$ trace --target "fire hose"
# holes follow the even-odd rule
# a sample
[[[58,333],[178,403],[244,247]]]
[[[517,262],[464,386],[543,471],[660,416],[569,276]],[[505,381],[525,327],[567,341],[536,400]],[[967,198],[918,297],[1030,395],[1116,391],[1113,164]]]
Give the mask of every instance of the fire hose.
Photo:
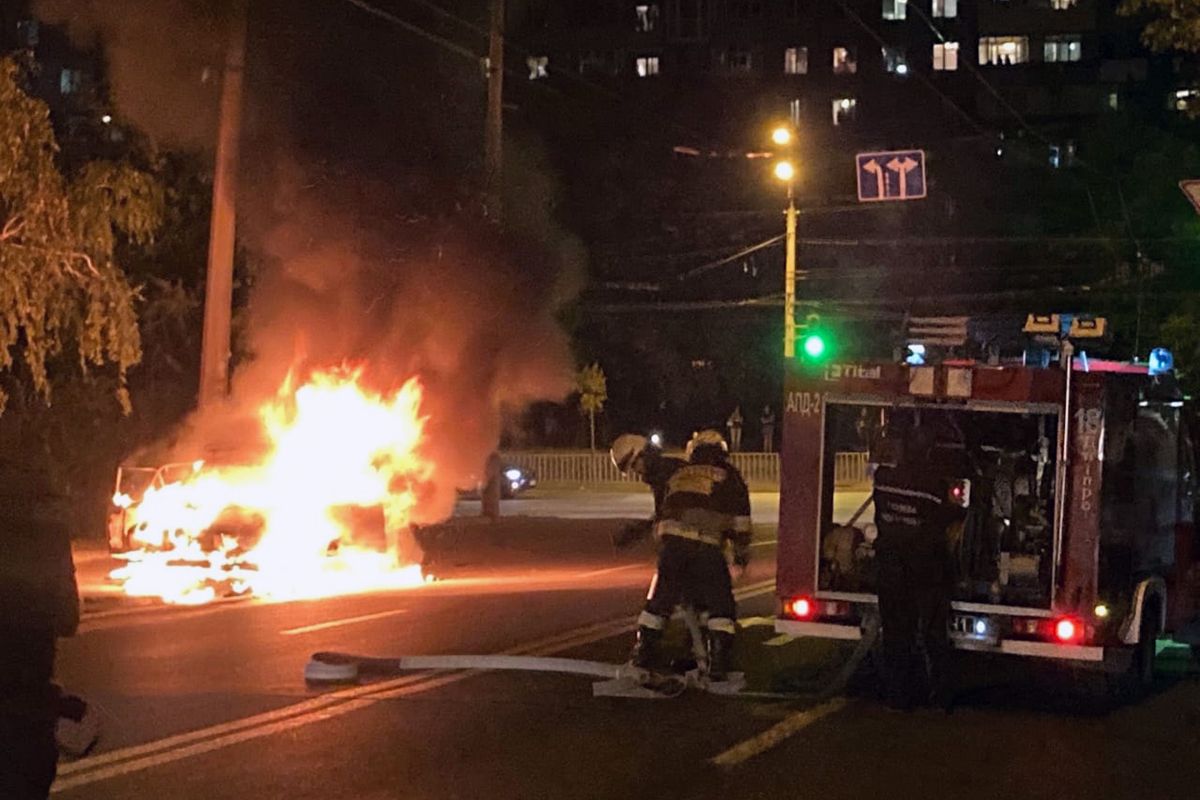
[[[690,687],[714,693],[754,699],[803,700],[825,701],[841,692],[876,642],[880,629],[879,616],[871,612],[864,620],[862,635],[855,649],[833,678],[816,692],[762,692],[744,691],[744,681],[717,683],[708,681],[702,670],[693,670],[683,675],[660,675],[629,664],[617,664],[569,658],[496,654],[478,655],[419,655],[382,658],[335,652],[318,652],[313,655],[304,670],[305,681],[313,685],[354,683],[365,677],[386,678],[408,672],[454,670],[498,670],[571,674],[601,679],[605,682],[593,685],[596,696],[673,697]],[[685,613],[685,620],[693,634],[698,628],[694,614]]]

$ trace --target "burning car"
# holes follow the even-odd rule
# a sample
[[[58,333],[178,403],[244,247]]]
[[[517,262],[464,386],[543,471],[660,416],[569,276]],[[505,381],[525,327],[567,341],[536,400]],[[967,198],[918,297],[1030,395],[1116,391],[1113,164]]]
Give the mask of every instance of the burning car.
[[[358,385],[359,372],[339,369],[313,373],[302,385],[289,382],[259,412],[264,448],[216,463],[209,460],[175,461],[159,466],[123,466],[118,470],[107,534],[111,551],[127,563],[111,574],[128,595],[158,597],[169,602],[199,603],[230,594],[251,594],[281,599],[311,598],[423,583],[420,556],[410,525],[419,497],[427,496],[434,465],[419,452],[425,420],[420,414],[421,386],[414,378],[392,393],[373,392]]]

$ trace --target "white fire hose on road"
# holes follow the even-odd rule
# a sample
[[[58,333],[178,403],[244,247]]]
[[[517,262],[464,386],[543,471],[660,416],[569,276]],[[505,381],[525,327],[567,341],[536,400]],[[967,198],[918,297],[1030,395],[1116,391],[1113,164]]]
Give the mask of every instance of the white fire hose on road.
[[[312,683],[340,683],[357,681],[362,675],[388,676],[411,671],[454,670],[494,670],[563,673],[610,679],[632,676],[641,671],[631,666],[567,658],[507,655],[436,655],[404,656],[393,658],[378,658],[339,653],[320,652],[313,655],[305,669],[305,680]]]

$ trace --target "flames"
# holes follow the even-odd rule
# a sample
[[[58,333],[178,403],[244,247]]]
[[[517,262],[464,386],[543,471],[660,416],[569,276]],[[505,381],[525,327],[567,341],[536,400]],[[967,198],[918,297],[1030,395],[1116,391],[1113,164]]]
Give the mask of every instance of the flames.
[[[176,466],[137,500],[119,490],[115,498],[135,549],[121,556],[127,563],[111,573],[128,595],[158,597],[171,603],[201,604],[223,596],[249,594],[276,599],[301,599],[419,584],[424,580],[411,539],[409,524],[413,510],[433,476],[433,464],[420,453],[426,418],[421,415],[422,387],[414,377],[393,393],[377,393],[363,387],[361,369],[343,368],[316,372],[301,385],[290,375],[275,397],[258,411],[261,428],[270,447],[254,464],[221,465],[198,462]]]

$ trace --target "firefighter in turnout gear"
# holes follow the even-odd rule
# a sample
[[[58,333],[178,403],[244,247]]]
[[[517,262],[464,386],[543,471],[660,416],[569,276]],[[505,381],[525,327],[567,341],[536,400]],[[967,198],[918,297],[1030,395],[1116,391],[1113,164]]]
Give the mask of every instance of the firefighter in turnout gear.
[[[729,569],[724,552],[725,541],[732,541],[735,564],[743,568],[748,562],[751,533],[749,492],[740,472],[728,462],[726,442],[718,432],[709,430],[697,433],[688,445],[688,462],[670,475],[655,531],[661,543],[658,564],[643,613],[638,617],[638,637],[632,660],[636,666],[653,668],[658,656],[658,648],[665,623],[676,607],[684,603],[707,613],[706,634],[710,680],[721,681],[727,677],[735,632],[736,608]]]
[[[946,534],[957,510],[948,497],[949,482],[940,478],[932,457],[934,438],[927,427],[918,427],[909,431],[898,454],[897,465],[881,467],[874,477],[875,522],[877,527],[876,558],[879,570],[878,597],[882,628],[885,682],[889,707],[906,710],[931,700],[944,701],[947,684],[946,668],[951,648],[948,631],[953,573]]]
[[[677,469],[685,465],[683,460],[665,455],[658,444],[647,437],[635,434],[623,434],[615,440],[610,451],[611,461],[622,475],[635,477],[650,486],[654,499],[654,514],[652,519],[627,524],[614,538],[614,544],[619,547],[631,545],[650,536],[660,517],[668,481]]]

